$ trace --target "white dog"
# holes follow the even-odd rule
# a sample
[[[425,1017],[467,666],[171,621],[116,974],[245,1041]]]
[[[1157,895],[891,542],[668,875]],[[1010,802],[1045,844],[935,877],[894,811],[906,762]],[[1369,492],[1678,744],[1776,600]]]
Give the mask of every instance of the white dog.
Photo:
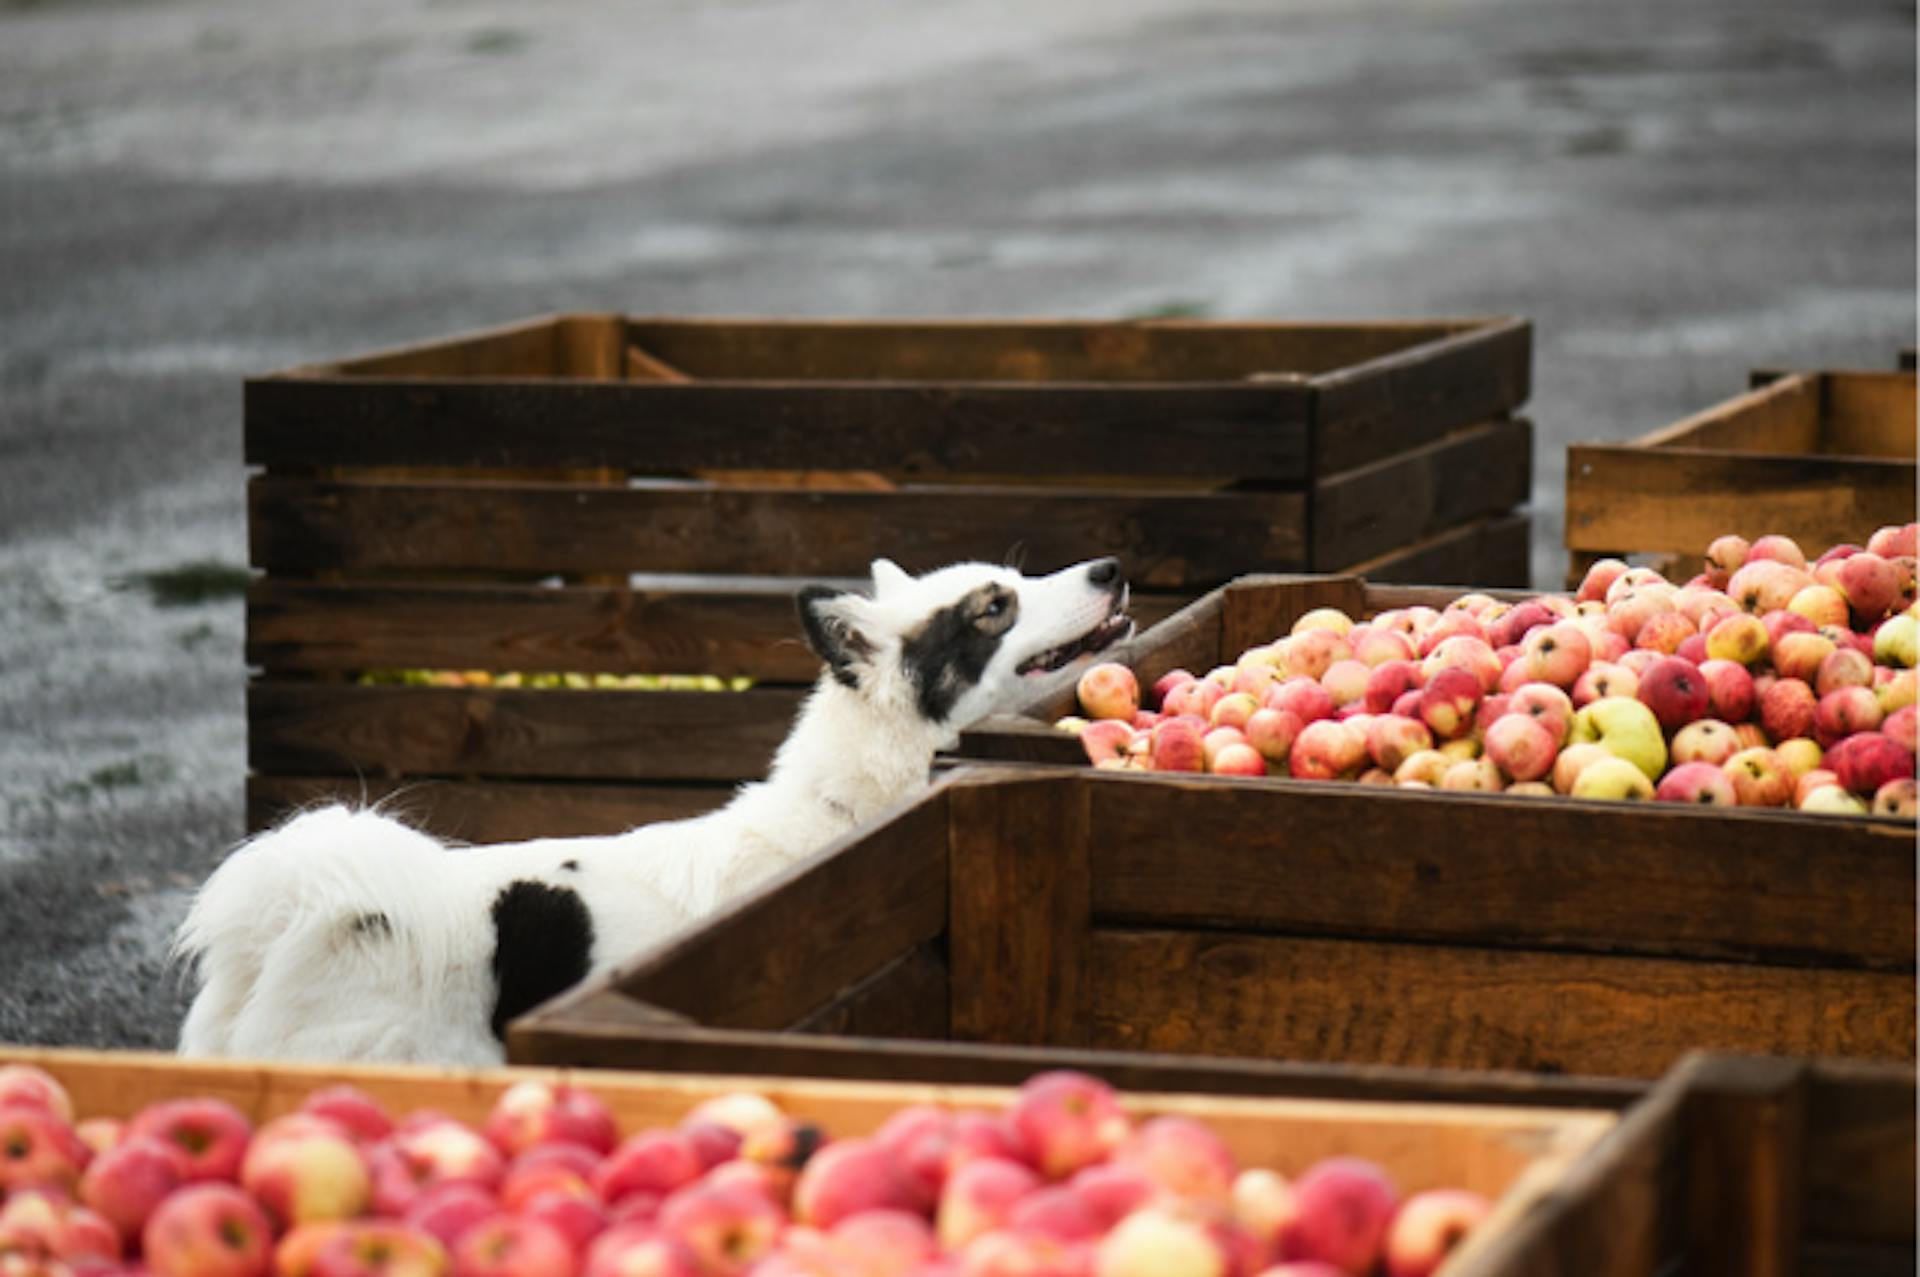
[[[182,1054],[483,1065],[501,1062],[507,1021],[550,997],[645,950],[925,786],[934,752],[955,742],[960,728],[1013,704],[1028,677],[1054,671],[1131,633],[1118,562],[1104,558],[1037,579],[987,564],[964,562],[914,579],[886,559],[872,564],[872,596],[808,586],[798,599],[804,635],[827,665],[764,781],[744,786],[727,806],[704,817],[647,826],[621,835],[454,849],[379,812],[333,806],[307,813],[240,846],[203,885],[176,939],[176,952],[196,959],[201,985],[181,1031]]]

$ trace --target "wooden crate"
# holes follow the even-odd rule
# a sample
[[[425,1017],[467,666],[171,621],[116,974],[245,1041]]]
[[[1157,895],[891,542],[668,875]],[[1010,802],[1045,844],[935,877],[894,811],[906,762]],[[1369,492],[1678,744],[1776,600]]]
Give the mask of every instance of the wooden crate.
[[[1771,532],[1791,536],[1814,554],[1833,544],[1861,540],[1878,526],[1911,522],[1916,514],[1916,374],[1905,372],[1807,372],[1763,376],[1759,386],[1683,421],[1624,444],[1579,444],[1568,449],[1565,536],[1572,578],[1577,579],[1596,558],[1629,554],[1673,555],[1695,565],[1714,537],[1734,533],[1751,539]]]
[[[1705,1055],[1687,1059],[1662,1081],[1528,1214],[1475,1257],[1490,1272],[1528,1273],[1535,1277],[1640,1277],[1661,1272],[1720,1277],[1908,1277],[1916,1270],[1916,1078],[1913,1069],[1846,1062]]]
[[[248,599],[250,818],[255,826],[301,801],[394,794],[433,830],[482,842],[535,833],[597,832],[708,808],[764,769],[817,665],[798,640],[790,596],[801,579],[855,579],[883,553],[916,572],[963,556],[999,560],[1015,551],[1037,569],[1111,553],[1123,558],[1143,620],[1162,616],[1245,570],[1367,565],[1374,574],[1472,583],[1525,577],[1531,427],[1511,415],[1529,392],[1530,326],[1516,319],[1380,324],[735,321],[575,315],[254,379],[245,386],[254,585]],[[355,686],[358,672],[394,668],[719,674],[757,679],[754,691],[732,695]]]
[[[19,1060],[47,1068],[68,1087],[79,1114],[125,1117],[156,1100],[203,1094],[231,1101],[256,1122],[294,1110],[311,1089],[344,1081],[359,1086],[397,1113],[427,1107],[471,1123],[483,1119],[499,1093],[516,1080],[540,1075],[587,1084],[608,1102],[623,1132],[676,1123],[696,1102],[746,1086],[765,1093],[791,1115],[814,1122],[836,1137],[869,1133],[894,1111],[916,1102],[997,1109],[1010,1101],[1012,1092],[995,1087],[825,1082],[767,1076],[754,1078],[597,1073],[588,1079],[522,1069],[462,1072],[345,1066],[299,1067],[231,1062],[184,1061],[163,1055],[113,1054],[0,1047],[0,1062]],[[1273,1098],[1207,1097],[1141,1093],[1121,1097],[1133,1118],[1173,1113],[1202,1120],[1216,1130],[1240,1162],[1297,1174],[1314,1161],[1336,1154],[1369,1157],[1385,1167],[1403,1193],[1450,1185],[1469,1188],[1495,1198],[1495,1213],[1448,1263],[1447,1277],[1497,1277],[1475,1259],[1552,1193],[1560,1177],[1615,1124],[1614,1115],[1597,1111]]]
[[[1915,871],[1911,827],[1893,821],[1647,808],[1634,805],[1074,769],[960,768],[886,822],[849,836],[778,882],[601,980],[564,995],[510,1026],[509,1051],[519,1062],[724,1071],[768,1067],[799,1074],[975,1078],[1011,1047],[1453,1070],[1512,1070],[1595,1077],[1654,1078],[1692,1048],[1913,1060]]]

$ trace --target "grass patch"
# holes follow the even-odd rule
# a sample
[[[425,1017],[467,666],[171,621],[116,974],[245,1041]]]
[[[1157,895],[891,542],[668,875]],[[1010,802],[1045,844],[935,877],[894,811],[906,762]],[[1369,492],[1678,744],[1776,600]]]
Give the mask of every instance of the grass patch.
[[[136,574],[117,583],[122,588],[138,587],[145,590],[156,605],[162,607],[187,607],[243,596],[251,581],[251,573],[246,567],[211,561],[198,561],[168,569]]]

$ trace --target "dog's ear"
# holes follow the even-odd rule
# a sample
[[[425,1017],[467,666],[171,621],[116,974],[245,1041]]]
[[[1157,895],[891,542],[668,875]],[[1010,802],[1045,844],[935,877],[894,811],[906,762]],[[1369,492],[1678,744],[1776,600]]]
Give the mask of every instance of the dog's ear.
[[[858,688],[861,673],[868,668],[880,644],[871,631],[870,600],[859,594],[841,592],[825,586],[812,585],[802,588],[797,598],[799,615],[808,646],[824,661],[836,679],[849,688]]]
[[[910,586],[912,577],[891,560],[886,558],[880,558],[872,561],[870,568],[875,598],[881,598]]]

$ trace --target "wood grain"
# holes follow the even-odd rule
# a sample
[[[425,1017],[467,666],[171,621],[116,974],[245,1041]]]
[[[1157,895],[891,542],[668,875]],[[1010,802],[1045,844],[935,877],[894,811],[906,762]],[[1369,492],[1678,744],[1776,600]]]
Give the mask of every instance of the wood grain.
[[[1838,1060],[1821,1060],[1807,1069],[1805,1115],[1805,1231],[1811,1240],[1897,1245],[1911,1256],[1916,1235],[1916,1083],[1915,1072]]]
[[[1912,460],[1916,457],[1916,378],[1912,372],[1869,373],[1863,372],[1832,372],[1821,377],[1826,400],[1820,451],[1832,454]]]
[[[791,1025],[792,1032],[847,1037],[907,1038],[944,1041],[950,1034],[950,975],[943,944],[924,941]]]
[[[1695,1048],[1912,1060],[1916,1025],[1910,975],[1420,945],[1177,932],[1096,930],[1087,957],[1090,1045],[1112,1049],[1204,1052],[1329,1061],[1352,1060],[1423,1067],[1505,1068],[1653,1077]]]
[[[251,775],[246,783],[247,829],[256,833],[308,808],[333,802],[362,807],[375,803],[413,825],[446,840],[477,845],[521,841],[550,836],[586,836],[619,833],[642,825],[700,815],[725,804],[734,795],[734,784],[553,784],[520,780],[470,781],[427,778],[382,779],[333,776]]]
[[[1318,479],[1312,495],[1312,562],[1316,570],[1336,570],[1396,551],[1478,519],[1503,514],[1528,502],[1532,475],[1532,426],[1524,420],[1515,419],[1479,425],[1357,468]]]
[[[1712,406],[1681,421],[1634,439],[1628,447],[1773,454],[1812,454],[1821,450],[1822,387],[1817,374],[1790,374]]]
[[[805,693],[799,688],[757,688],[739,693],[592,691],[568,692],[340,685],[255,680],[248,688],[249,765],[260,773],[365,776],[382,778],[438,776],[584,780],[736,781],[763,776]]]
[[[1521,588],[1530,580],[1530,518],[1522,513],[1473,522],[1409,546],[1402,547],[1363,562],[1346,565],[1344,570],[1377,583],[1398,583],[1481,588]]]
[[[1250,567],[1298,567],[1305,555],[1304,499],[1299,493],[1163,495],[1146,492],[1062,493],[1027,490],[929,488],[898,493],[750,491],[674,485],[627,489],[569,485],[343,484],[266,476],[251,482],[251,563],[274,573],[472,571],[527,574],[645,572],[856,576],[882,552],[911,565],[935,565],[970,558],[998,561],[1018,545],[1035,565],[1060,565],[1117,553],[1130,580],[1145,588],[1208,587]]]

